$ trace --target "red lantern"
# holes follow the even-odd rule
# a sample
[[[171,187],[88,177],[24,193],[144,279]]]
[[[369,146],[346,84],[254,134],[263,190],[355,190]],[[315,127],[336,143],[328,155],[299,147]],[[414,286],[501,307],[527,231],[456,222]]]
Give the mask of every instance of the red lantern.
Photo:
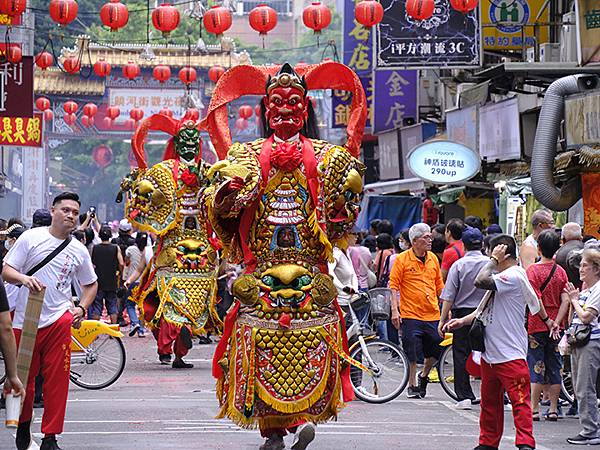
[[[83,109],[83,113],[91,118],[93,118],[96,114],[98,110],[98,106],[93,103],[88,103],[84,105]]]
[[[76,121],[77,117],[74,113],[68,113],[63,116],[63,121],[69,125],[73,125]]]
[[[171,76],[171,70],[169,66],[163,65],[159,65],[154,67],[153,72],[153,77],[161,83],[163,83],[168,80]]]
[[[41,111],[45,111],[49,109],[51,105],[50,100],[44,97],[40,97],[35,100],[35,102],[36,108]]]
[[[136,121],[136,122],[142,119],[144,115],[144,111],[140,108],[139,107],[135,107],[131,109],[130,114],[130,118]]]
[[[238,111],[239,117],[243,119],[247,119],[251,117],[253,112],[251,106],[247,105],[243,105],[239,107]]]
[[[200,112],[198,109],[194,108],[188,108],[185,114],[188,118],[189,120],[196,121],[198,120],[200,116]]]
[[[210,80],[214,83],[217,83],[218,79],[225,73],[225,69],[223,67],[219,66],[212,66],[208,71],[208,75]]]
[[[180,70],[178,75],[180,80],[185,84],[188,85],[192,84],[197,79],[197,75],[196,70],[190,67],[185,67]]]
[[[74,74],[80,71],[81,65],[81,61],[75,56],[70,56],[64,59],[63,66],[64,70],[70,74]]]
[[[111,162],[113,158],[113,153],[110,147],[106,145],[102,144],[93,149],[92,157],[97,166],[102,169],[106,168]]]
[[[45,121],[49,121],[53,120],[53,115],[54,117],[53,111],[49,109],[43,111],[43,116]]]
[[[173,6],[166,2],[156,8],[152,13],[152,20],[154,27],[161,32],[166,39],[172,31],[176,29],[179,24],[180,18],[179,11]]]
[[[139,76],[141,72],[141,70],[138,64],[131,61],[130,61],[125,65],[123,66],[122,71],[124,77],[129,79],[132,80]]]
[[[205,14],[203,18],[204,26],[207,32],[212,33],[219,36],[229,29],[232,24],[232,14],[228,9],[220,5],[216,5],[209,9]]]
[[[66,114],[73,114],[77,112],[78,108],[78,104],[75,102],[71,100],[64,103],[63,108]]]
[[[319,33],[330,25],[332,18],[331,10],[328,7],[317,1],[306,7],[303,12],[303,22],[306,27],[314,30],[315,34]]]
[[[21,15],[25,11],[26,7],[26,0],[0,0],[0,14],[4,14],[13,17]]]
[[[248,127],[248,122],[246,119],[242,118],[238,118],[235,123],[235,127],[240,131],[246,130]]]
[[[451,6],[456,10],[464,14],[468,13],[476,8],[478,4],[478,0],[450,0]]]
[[[89,128],[89,127],[93,126],[94,122],[94,118],[87,115],[83,115],[81,118],[81,121],[82,125]]]
[[[173,117],[173,111],[168,108],[162,108],[159,112],[159,114],[165,115],[171,117]]]
[[[369,28],[380,23],[383,18],[384,11],[382,5],[375,0],[362,0],[356,5],[355,10],[355,17],[356,21],[365,27]]]
[[[258,119],[261,115],[261,108],[260,103],[256,105],[255,104],[254,111],[256,116]]]
[[[277,24],[277,13],[274,9],[270,7],[265,4],[260,4],[251,10],[249,17],[250,26],[256,31],[262,35],[266,35],[270,31],[274,29]]]
[[[425,20],[430,18],[433,14],[435,6],[435,0],[406,0],[406,11],[408,15],[414,19],[419,20]]]
[[[48,52],[44,51],[35,56],[35,62],[36,64],[40,69],[45,70],[53,64],[54,59],[52,54]]]
[[[111,67],[110,63],[109,63],[104,59],[102,58],[97,61],[94,64],[93,68],[94,72],[97,76],[102,78],[107,77],[110,73],[112,68]]]
[[[134,130],[137,122],[132,118],[128,118],[130,119],[126,119],[125,123],[125,127],[130,130]]]
[[[52,20],[60,25],[65,26],[72,22],[77,17],[78,11],[78,3],[74,0],[51,0],[49,4],[49,12]]]
[[[108,129],[112,128],[113,123],[113,119],[112,119],[108,116],[104,118],[103,121],[104,128]]]
[[[6,57],[7,61],[13,64],[17,64],[21,62],[22,60],[22,51],[19,45],[14,44],[10,45],[9,45],[6,51]]]
[[[110,0],[110,2],[105,4],[100,11],[100,17],[103,24],[111,29],[111,31],[117,31],[128,23],[129,14],[127,6],[121,3],[120,0]]]
[[[118,107],[114,106],[111,106],[107,108],[106,116],[110,119],[113,120],[120,116],[120,110]]]

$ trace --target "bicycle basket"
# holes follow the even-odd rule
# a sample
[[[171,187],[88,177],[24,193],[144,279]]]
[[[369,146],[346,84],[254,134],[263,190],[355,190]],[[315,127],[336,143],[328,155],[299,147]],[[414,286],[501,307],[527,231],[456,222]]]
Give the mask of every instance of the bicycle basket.
[[[392,290],[388,288],[377,288],[371,289],[368,293],[371,300],[371,315],[374,320],[388,320],[390,317]]]

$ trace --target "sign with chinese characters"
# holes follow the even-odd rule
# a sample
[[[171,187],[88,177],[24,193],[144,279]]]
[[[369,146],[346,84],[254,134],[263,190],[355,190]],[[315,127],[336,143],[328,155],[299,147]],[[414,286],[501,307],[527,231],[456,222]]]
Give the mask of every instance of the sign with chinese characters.
[[[28,175],[23,177],[22,216],[30,220],[37,209],[46,207],[46,202],[45,193],[47,176],[46,173],[46,156],[43,148],[37,148],[33,149],[28,149],[23,151],[23,173]]]
[[[438,184],[456,183],[468,180],[477,174],[480,169],[480,160],[478,155],[473,151],[464,145],[449,141],[443,140],[434,140],[419,145],[410,151],[407,160],[409,166],[412,172],[418,177],[426,181]]]
[[[600,141],[600,92],[589,92],[587,93],[567,98],[565,102],[565,125],[567,146],[572,147],[577,147],[583,145],[597,145]]]
[[[402,127],[404,119],[412,118],[414,123],[418,122],[418,105],[417,100],[418,86],[418,71],[410,70],[383,70],[375,72],[375,85],[374,104],[378,105],[373,110],[373,132],[378,133],[395,129]]]
[[[42,113],[36,113],[31,117],[0,117],[0,145],[9,146],[41,147],[43,139],[42,131],[43,129]]]
[[[521,158],[521,143],[518,101],[517,96],[508,100],[496,103],[492,103],[479,108],[479,153],[482,158],[486,158],[490,162],[497,160],[503,161]]]
[[[581,65],[586,65],[592,63],[600,63],[600,3],[596,0],[578,0],[574,3],[576,5],[578,41],[578,60]]]
[[[343,47],[343,63],[355,71],[360,79],[367,97],[367,105],[369,113],[366,124],[367,129],[371,129],[373,114],[372,104],[373,96],[372,63],[372,33],[354,20],[355,1],[351,0],[344,0]],[[348,121],[351,102],[351,93],[344,91],[333,91],[332,98],[332,128],[346,128]]]
[[[8,62],[4,62],[0,64],[0,117],[33,117],[33,57],[29,56],[23,56],[22,61],[16,64]]]
[[[379,170],[379,180],[391,180],[401,178],[401,166],[399,146],[399,135],[397,129],[389,132],[383,133],[378,136]]]
[[[512,49],[521,50],[525,47],[532,47],[549,41],[549,31],[548,26],[542,26],[534,27],[535,20],[541,9],[546,4],[545,0],[515,0],[511,1],[497,0],[482,0],[481,4],[483,28],[483,43],[485,49],[496,49],[507,50]],[[547,6],[537,22],[545,23],[549,21],[549,8]],[[536,31],[539,37],[539,42],[536,42]]]
[[[478,107],[474,105],[467,108],[451,110],[446,112],[446,124],[449,140],[462,144],[477,152],[478,150],[478,135],[477,131]]]
[[[435,10],[433,16],[426,20],[415,20],[406,13],[406,0],[380,0],[384,10],[384,17],[378,28],[376,40],[376,67],[381,68],[430,67],[481,67],[481,34],[478,8],[467,14],[460,13],[451,7],[449,0],[435,0]]]
[[[163,108],[168,108],[172,110],[174,117],[182,117],[185,113],[186,109],[184,105],[184,91],[180,89],[165,89],[161,90],[128,88],[111,88],[109,91],[109,105],[120,107],[120,114],[116,122],[122,122],[126,120],[130,117],[130,111],[136,107],[141,108],[144,112],[144,117],[148,117],[159,112]]]

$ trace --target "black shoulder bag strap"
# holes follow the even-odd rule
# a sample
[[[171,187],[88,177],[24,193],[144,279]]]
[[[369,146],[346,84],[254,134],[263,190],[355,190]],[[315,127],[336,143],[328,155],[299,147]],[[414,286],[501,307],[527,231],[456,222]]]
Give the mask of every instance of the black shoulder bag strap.
[[[540,288],[540,292],[543,293],[544,290],[547,286],[551,280],[557,268],[557,264],[555,262],[550,273],[547,278],[541,286]]]
[[[48,255],[39,263],[31,269],[26,273],[27,276],[31,276],[40,270],[52,260],[61,252],[68,246],[71,241],[71,236],[66,239],[59,245]]]

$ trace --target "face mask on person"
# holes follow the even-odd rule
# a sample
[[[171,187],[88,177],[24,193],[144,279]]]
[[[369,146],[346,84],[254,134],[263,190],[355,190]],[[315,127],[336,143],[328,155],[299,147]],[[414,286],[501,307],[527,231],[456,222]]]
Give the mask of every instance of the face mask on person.
[[[7,251],[9,251],[13,245],[13,243],[8,240],[7,239],[4,243],[4,247],[5,247]]]
[[[409,248],[408,244],[404,241],[403,240],[399,240],[399,246],[402,251],[407,250]]]

